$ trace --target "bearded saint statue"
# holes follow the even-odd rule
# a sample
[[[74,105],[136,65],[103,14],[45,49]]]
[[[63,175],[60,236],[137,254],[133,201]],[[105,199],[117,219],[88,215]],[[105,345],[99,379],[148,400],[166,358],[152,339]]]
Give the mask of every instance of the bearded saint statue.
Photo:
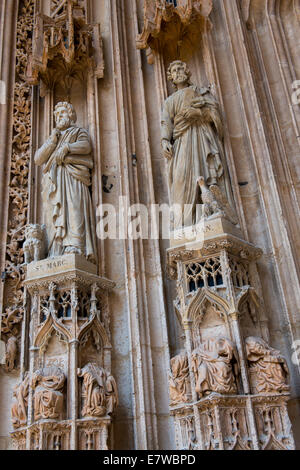
[[[203,176],[206,186],[217,185],[227,200],[230,206],[234,207],[229,176],[225,160],[223,145],[223,128],[218,104],[208,88],[200,87],[191,84],[190,80],[191,74],[186,64],[181,61],[175,61],[170,64],[168,71],[168,78],[173,84],[177,91],[167,98],[164,104],[162,116],[162,146],[164,154],[168,161],[168,177],[170,202],[174,209],[174,224],[173,229],[177,229],[183,226],[189,226],[198,222],[196,218],[196,206],[202,202],[198,183],[199,178]]]
[[[93,167],[92,149],[88,132],[80,127],[75,126],[76,119],[76,113],[72,105],[66,102],[61,102],[56,105],[54,114],[57,126],[53,130],[51,135],[41,148],[35,153],[35,163],[39,166],[44,165],[43,172],[43,208],[46,228],[48,247],[48,257],[60,256],[64,254],[73,253],[82,255],[92,262],[96,262],[96,248],[95,225],[90,192],[91,180],[91,171]]]

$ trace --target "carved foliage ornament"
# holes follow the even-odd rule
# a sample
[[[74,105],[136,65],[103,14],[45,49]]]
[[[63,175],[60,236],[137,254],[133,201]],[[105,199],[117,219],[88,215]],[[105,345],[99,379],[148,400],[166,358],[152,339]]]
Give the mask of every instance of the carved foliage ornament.
[[[22,247],[24,240],[27,221],[28,193],[28,179],[30,155],[31,115],[31,87],[26,83],[25,78],[28,57],[32,49],[32,37],[34,6],[34,0],[22,0],[20,4],[17,25],[16,50],[16,73],[14,93],[13,124],[13,136],[11,160],[11,172],[9,190],[9,216],[7,233],[6,256],[5,270],[3,277],[5,281],[4,288],[4,312],[2,316],[2,332],[6,337],[19,336],[19,326],[23,316],[23,297],[24,291],[22,285],[24,278],[23,262],[24,260]],[[11,361],[8,368],[11,369]]]
[[[213,0],[179,0],[175,1],[161,0],[144,0],[144,18],[143,31],[137,38],[137,48],[140,49],[150,48],[157,51],[165,48],[169,58],[187,58],[192,52],[195,47],[198,47],[199,41],[199,36],[209,22],[208,18],[211,12],[213,4]]]

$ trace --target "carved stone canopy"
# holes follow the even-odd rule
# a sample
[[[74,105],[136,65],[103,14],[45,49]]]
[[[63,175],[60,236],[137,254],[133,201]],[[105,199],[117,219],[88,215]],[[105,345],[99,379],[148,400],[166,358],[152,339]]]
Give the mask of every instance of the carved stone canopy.
[[[137,38],[137,48],[142,49],[149,48],[156,51],[161,50],[165,50],[169,59],[180,58],[185,61],[192,53],[195,48],[199,46],[199,37],[206,27],[211,25],[208,19],[211,12],[213,3],[212,0],[144,0],[144,20],[143,31]]]
[[[79,0],[65,0],[60,2],[57,8],[52,10],[50,17],[40,13],[36,17],[36,21],[34,27],[32,56],[30,56],[27,71],[27,81],[32,85],[37,85],[40,78],[47,88],[52,88],[58,82],[64,82],[66,89],[70,89],[71,85],[72,79],[79,76],[85,71],[93,71],[96,78],[102,78],[104,70],[102,43],[99,24],[88,24],[84,6]]]

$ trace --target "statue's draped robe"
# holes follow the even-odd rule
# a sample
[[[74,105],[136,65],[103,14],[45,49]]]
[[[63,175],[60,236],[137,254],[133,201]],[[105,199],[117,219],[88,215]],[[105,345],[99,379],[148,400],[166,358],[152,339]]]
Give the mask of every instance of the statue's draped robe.
[[[218,356],[217,352],[206,352],[200,349],[199,349],[194,352],[193,360],[193,364],[196,380],[196,392],[202,395],[208,392],[215,392],[225,394],[236,393],[236,385],[231,362],[231,357],[222,357]]]
[[[106,411],[105,381],[105,376],[104,372],[100,367],[97,376],[94,376],[92,372],[90,372],[87,367],[83,369],[83,378],[84,376],[82,391],[83,403],[82,416],[103,416]]]
[[[29,384],[29,380],[27,375],[22,383],[15,387],[13,396],[15,397],[15,401],[12,406],[11,412],[13,425],[17,428],[18,427],[25,426],[27,422],[27,408],[28,404]]]
[[[188,360],[186,355],[179,355],[171,360],[171,368],[172,374],[169,381],[170,395],[171,403],[174,404],[188,401],[188,397],[187,395],[188,391],[189,369]]]
[[[193,225],[196,221],[196,205],[201,203],[200,191],[197,183],[198,177],[203,176],[208,185],[217,184],[226,197],[230,205],[234,207],[229,178],[224,156],[222,139],[223,131],[218,104],[207,88],[199,88],[195,86],[190,86],[176,92],[165,101],[162,116],[162,140],[173,142],[173,158],[168,161],[170,205],[178,205],[178,210],[174,210],[174,229],[184,226]],[[186,119],[183,115],[185,111],[192,107],[202,110],[201,116],[194,119]],[[200,107],[200,102],[205,99],[205,106]]]
[[[251,343],[246,345],[247,357],[250,364],[250,373],[254,375],[256,388],[258,393],[287,392],[289,391],[289,386],[287,382],[288,381],[289,371],[286,361],[280,354],[280,352],[266,345],[267,346],[262,345],[263,341],[260,338],[258,343],[255,339]]]
[[[44,377],[40,376],[38,380],[38,384],[33,387],[35,389],[34,398],[34,407],[35,419],[55,419],[60,418],[63,410],[63,395],[62,390],[64,385],[65,377],[63,373],[61,373],[56,376],[52,376]]]
[[[51,143],[50,138],[37,152],[35,158],[36,163],[40,165],[45,163],[43,183],[43,199],[44,217],[46,226],[48,242],[48,257],[61,256],[68,247],[75,247],[78,253],[82,254],[92,261],[96,260],[95,224],[89,188],[91,181],[90,171],[93,167],[93,161],[91,153],[91,146],[87,130],[72,126],[61,133],[57,145]],[[62,165],[57,165],[56,160],[57,151],[65,145],[69,143],[69,152],[65,158]]]

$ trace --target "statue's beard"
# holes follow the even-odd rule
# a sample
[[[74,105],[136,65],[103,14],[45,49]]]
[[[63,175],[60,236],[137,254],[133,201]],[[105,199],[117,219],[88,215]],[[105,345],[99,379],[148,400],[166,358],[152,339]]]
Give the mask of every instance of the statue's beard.
[[[70,120],[66,118],[64,118],[60,119],[60,120],[56,122],[56,126],[59,130],[63,130],[67,129],[70,125]]]
[[[188,78],[185,74],[179,74],[181,75],[177,76],[175,80],[174,79],[174,83],[177,84],[175,85],[187,82]]]

